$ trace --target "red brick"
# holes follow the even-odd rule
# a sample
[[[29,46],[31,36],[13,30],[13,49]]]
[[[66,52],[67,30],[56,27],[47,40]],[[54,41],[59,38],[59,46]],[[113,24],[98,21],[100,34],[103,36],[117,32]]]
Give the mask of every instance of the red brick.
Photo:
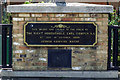
[[[61,21],[61,18],[50,18],[50,21]]]
[[[42,14],[42,17],[48,17],[48,14]]]
[[[90,17],[102,17],[102,14],[91,14]]]
[[[76,58],[76,56],[72,56],[72,58]]]
[[[72,21],[80,21],[80,18],[73,18]]]
[[[16,14],[12,13],[12,17],[18,17],[18,14]]]
[[[11,22],[13,23],[13,26],[16,25],[20,24],[16,21]]]
[[[19,46],[19,49],[24,50],[29,48],[23,46]]]
[[[19,32],[18,28],[17,30],[13,30],[13,34],[15,34],[19,33]]]
[[[55,14],[48,14],[49,17],[55,17]]]
[[[97,21],[108,21],[108,18],[97,18]]]
[[[18,27],[20,29],[18,30],[23,30],[24,28],[24,24]]]
[[[95,45],[107,45],[107,43],[103,42],[99,42]]]
[[[13,36],[13,40],[16,42],[18,42],[18,38],[14,37]]]
[[[19,29],[19,33],[23,33],[24,31],[21,29]]]
[[[38,66],[42,65],[42,63],[40,62],[36,62],[38,63],[33,63],[33,65]]]
[[[72,21],[72,18],[62,18],[61,22],[62,21]]]
[[[47,63],[43,63],[43,66],[47,66]]]
[[[48,18],[37,18],[37,21],[48,21],[50,19]]]
[[[67,14],[67,17],[78,17],[78,14]]]

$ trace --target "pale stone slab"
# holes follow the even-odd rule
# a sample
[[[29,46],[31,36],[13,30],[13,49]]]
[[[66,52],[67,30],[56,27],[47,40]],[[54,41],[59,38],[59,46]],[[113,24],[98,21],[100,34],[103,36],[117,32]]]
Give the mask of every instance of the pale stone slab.
[[[38,3],[34,4],[29,4],[15,5],[9,5],[7,8],[7,12],[12,13],[112,13],[113,11],[113,6],[109,5],[100,5],[92,4],[78,3],[66,3],[66,6],[59,6],[54,3]]]
[[[2,70],[1,75],[3,77],[69,77],[84,78],[118,78],[118,71],[10,71]]]

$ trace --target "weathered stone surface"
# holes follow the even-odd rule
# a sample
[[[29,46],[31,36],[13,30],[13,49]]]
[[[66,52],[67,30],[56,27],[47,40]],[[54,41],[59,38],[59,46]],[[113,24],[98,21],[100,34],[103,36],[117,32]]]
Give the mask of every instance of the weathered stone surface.
[[[11,13],[112,13],[113,11],[113,6],[109,5],[99,5],[91,4],[77,3],[67,3],[66,6],[58,6],[54,3],[41,3],[43,4],[37,3],[39,4],[30,4],[16,5],[10,5],[7,7],[7,11]],[[88,17],[88,15],[85,16]]]
[[[59,77],[59,78],[63,77],[61,78],[65,77],[63,78],[68,77],[66,78],[70,77],[69,78],[75,77],[73,78],[90,78],[90,80],[94,78],[94,79],[99,78],[100,78],[100,80],[103,78],[108,78],[104,80],[108,80],[107,79],[109,80],[111,78],[118,78],[118,71],[7,71],[3,70],[1,73],[2,78],[3,77],[7,77],[5,76],[10,77],[20,77],[18,78],[25,77],[30,77],[34,78],[39,77],[50,77],[48,78],[53,77]]]

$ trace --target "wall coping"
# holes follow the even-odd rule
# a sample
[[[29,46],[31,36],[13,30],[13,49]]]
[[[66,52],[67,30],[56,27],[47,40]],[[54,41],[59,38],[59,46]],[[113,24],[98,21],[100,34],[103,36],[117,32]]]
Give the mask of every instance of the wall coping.
[[[93,4],[79,3],[66,3],[66,6],[58,6],[54,3],[36,3],[32,4],[28,4],[16,5],[8,5],[7,8],[7,12],[12,13],[112,13],[113,11],[113,6],[111,5],[99,5]]]
[[[118,78],[118,71],[12,71],[2,70],[1,72],[1,76],[4,77],[69,77],[72,78],[70,77],[79,78]]]

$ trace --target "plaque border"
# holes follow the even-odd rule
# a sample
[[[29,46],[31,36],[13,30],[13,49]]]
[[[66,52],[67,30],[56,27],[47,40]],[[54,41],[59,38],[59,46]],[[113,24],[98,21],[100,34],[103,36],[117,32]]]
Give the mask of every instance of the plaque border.
[[[98,27],[97,29],[98,25],[94,22],[86,22],[82,21],[84,22],[26,22],[24,25],[24,44],[25,44],[29,47],[91,47],[95,46],[96,43],[97,45],[97,34],[98,32],[97,31]],[[71,23],[69,24],[74,23],[78,24],[76,23],[83,24],[81,23],[88,24],[93,24],[96,28],[96,34],[95,43],[92,44],[94,45],[34,45],[28,44],[26,41],[26,37],[25,39],[26,35],[25,33],[26,29],[26,26],[30,23]]]

